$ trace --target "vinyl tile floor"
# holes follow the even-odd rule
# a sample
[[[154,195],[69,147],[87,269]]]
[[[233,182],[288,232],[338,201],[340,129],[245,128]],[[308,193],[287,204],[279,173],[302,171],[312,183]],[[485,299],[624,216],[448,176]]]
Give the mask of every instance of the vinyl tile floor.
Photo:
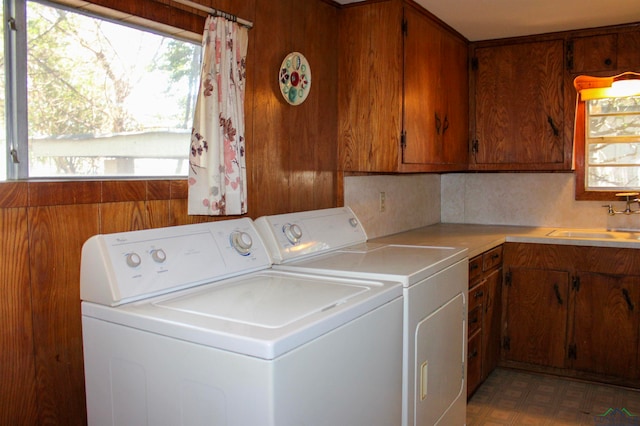
[[[468,402],[467,413],[467,426],[528,425],[544,426],[605,425],[629,426],[636,425],[640,426],[640,392],[622,388],[573,380],[503,368],[497,368],[478,389]]]

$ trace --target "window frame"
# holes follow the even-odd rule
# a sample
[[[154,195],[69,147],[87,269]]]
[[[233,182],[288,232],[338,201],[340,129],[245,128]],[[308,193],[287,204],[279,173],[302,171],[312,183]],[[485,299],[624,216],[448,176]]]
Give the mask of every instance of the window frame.
[[[27,93],[27,45],[26,22],[27,0],[4,0],[4,10],[5,22],[10,17],[15,19],[15,27],[23,29],[17,32],[4,22],[5,50],[11,47],[10,54],[5,54],[6,80],[5,86],[6,130],[6,143],[3,149],[7,151],[6,164],[7,176],[0,183],[15,181],[75,181],[148,180],[163,180],[184,179],[184,176],[71,176],[29,177]],[[93,0],[80,6],[73,0],[29,0],[50,6],[64,9],[114,23],[180,40],[197,43],[201,43],[201,34],[194,30],[201,31],[207,14],[196,10],[192,12],[170,6],[166,8],[166,14],[154,13],[148,16],[149,8],[127,2],[121,2],[112,8],[111,3],[101,0]],[[139,0],[138,3],[156,3],[151,0]],[[180,27],[168,24],[168,22],[180,22]],[[107,2],[109,7],[101,5]],[[20,164],[14,162],[15,157]]]
[[[574,144],[573,157],[575,180],[575,199],[579,201],[619,201],[620,197],[616,196],[617,193],[626,192],[640,192],[640,190],[632,189],[618,189],[607,191],[600,191],[588,190],[586,186],[586,155],[587,143],[586,130],[587,108],[586,101],[582,99],[579,93],[581,89],[589,88],[606,87],[611,86],[614,77],[592,78],[582,76],[575,79],[574,85],[578,91],[577,97],[574,128]]]

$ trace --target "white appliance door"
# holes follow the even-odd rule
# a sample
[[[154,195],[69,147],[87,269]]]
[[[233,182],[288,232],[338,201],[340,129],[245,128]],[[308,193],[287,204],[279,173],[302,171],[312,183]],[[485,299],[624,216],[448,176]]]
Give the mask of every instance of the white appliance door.
[[[440,418],[460,396],[464,390],[464,377],[463,366],[465,347],[464,338],[465,334],[463,318],[465,310],[465,303],[463,293],[458,295],[425,318],[419,323],[415,333],[416,371],[415,392],[415,425],[435,425]]]

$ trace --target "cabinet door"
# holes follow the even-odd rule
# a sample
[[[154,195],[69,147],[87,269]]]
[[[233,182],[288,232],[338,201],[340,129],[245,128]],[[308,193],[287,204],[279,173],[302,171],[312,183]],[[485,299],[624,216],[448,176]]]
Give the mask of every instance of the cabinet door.
[[[405,5],[404,12],[406,30],[404,40],[404,118],[405,145],[403,151],[403,164],[457,165],[457,171],[466,168],[467,161],[468,119],[468,95],[467,46],[465,42],[449,32],[415,8]]]
[[[598,35],[581,37],[577,37],[569,41],[567,45],[568,67],[572,72],[576,73],[606,71],[613,71],[617,69],[617,34],[606,34],[604,35]]]
[[[485,298],[482,331],[483,329],[483,349],[482,376],[483,380],[496,368],[499,360],[500,350],[502,299],[501,291],[502,285],[502,269],[496,269],[487,276],[484,286],[485,288]]]
[[[629,71],[637,71],[640,67],[640,49],[637,48],[640,46],[640,30],[636,27],[634,30],[622,32],[617,37],[618,44],[617,61],[618,69],[620,72]]]
[[[346,171],[364,171],[393,172],[398,170],[400,159],[400,148],[402,93],[402,35],[401,31],[402,9],[398,4],[392,1],[381,1],[372,3],[363,3],[340,11],[340,35],[338,81],[338,116],[339,168]]]
[[[466,169],[468,162],[469,116],[469,89],[468,66],[468,45],[457,37],[449,33],[444,33],[441,45],[441,91],[440,95],[443,103],[442,109],[444,114],[442,129],[443,156],[441,160],[442,164],[461,164],[460,169]]]
[[[569,273],[565,271],[512,267],[510,271],[510,283],[506,288],[507,297],[506,330],[504,354],[507,360],[518,361],[553,367],[564,367],[565,361],[565,346],[567,331],[569,280]]]
[[[563,40],[558,40],[543,41],[482,47],[475,48],[475,135],[473,145],[474,157],[471,162],[483,169],[500,168],[501,164],[512,170],[560,169],[570,166],[570,161],[565,161],[564,153],[563,84]]]
[[[578,276],[580,284],[576,292],[575,301],[574,342],[573,369],[627,378],[638,378],[637,353],[638,353],[640,296],[640,276],[624,276],[598,273],[580,272]]]

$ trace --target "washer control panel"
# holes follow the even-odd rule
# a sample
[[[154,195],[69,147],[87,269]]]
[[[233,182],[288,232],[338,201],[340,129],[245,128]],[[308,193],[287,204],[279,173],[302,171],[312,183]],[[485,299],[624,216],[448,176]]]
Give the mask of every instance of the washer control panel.
[[[81,266],[81,296],[82,300],[113,306],[258,270],[265,269],[271,266],[269,255],[250,218],[236,219],[198,224],[92,236],[83,246]]]

